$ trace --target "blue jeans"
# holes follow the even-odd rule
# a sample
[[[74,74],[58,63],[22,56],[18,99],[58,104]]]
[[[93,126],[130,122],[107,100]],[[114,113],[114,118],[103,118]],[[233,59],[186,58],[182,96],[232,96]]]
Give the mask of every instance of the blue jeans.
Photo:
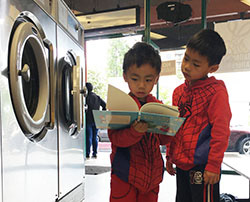
[[[92,151],[93,149],[93,156],[96,156],[97,152],[98,143],[98,139],[97,136],[98,130],[95,125],[95,123],[89,124],[87,122],[86,127],[86,156],[89,157],[90,155],[90,150],[91,146],[93,146]]]

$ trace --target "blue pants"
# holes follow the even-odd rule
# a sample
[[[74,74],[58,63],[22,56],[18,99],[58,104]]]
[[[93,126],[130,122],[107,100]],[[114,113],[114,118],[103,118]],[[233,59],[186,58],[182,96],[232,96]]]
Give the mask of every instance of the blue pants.
[[[90,150],[91,146],[93,146],[92,151],[93,149],[93,156],[96,156],[97,152],[98,143],[98,139],[97,136],[98,130],[95,125],[94,123],[90,124],[86,124],[86,155],[88,158],[90,154]]]

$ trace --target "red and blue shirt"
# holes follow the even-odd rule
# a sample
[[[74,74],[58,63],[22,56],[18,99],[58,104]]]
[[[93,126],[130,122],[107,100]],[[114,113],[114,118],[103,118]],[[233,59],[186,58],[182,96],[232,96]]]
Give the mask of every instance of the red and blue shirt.
[[[206,165],[205,170],[216,173],[220,173],[221,164],[226,150],[227,149],[230,132],[229,125],[230,127],[231,113],[228,95],[224,82],[220,80],[216,80],[215,77],[211,77],[204,80],[197,81],[194,85],[190,86],[187,81],[175,89],[173,93],[173,105],[178,106],[180,112],[180,116],[187,118],[171,142],[169,150],[169,160],[178,167],[184,170],[188,170],[197,165]]]
[[[164,145],[169,143],[171,141],[172,137],[164,135],[148,133],[140,133],[135,131],[132,127],[124,129],[118,130],[108,130],[109,139],[110,139],[112,148],[111,159],[112,169],[112,174],[114,174],[122,180],[129,183],[143,192],[147,192],[157,187],[163,179],[164,167],[162,156],[160,150],[160,145]],[[151,95],[147,95],[146,102],[161,102]],[[141,106],[139,100],[135,97],[133,98],[140,108]]]

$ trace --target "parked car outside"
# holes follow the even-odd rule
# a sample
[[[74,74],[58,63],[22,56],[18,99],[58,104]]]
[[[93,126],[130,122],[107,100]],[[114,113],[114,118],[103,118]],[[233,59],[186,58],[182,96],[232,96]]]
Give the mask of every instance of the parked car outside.
[[[229,144],[227,150],[227,152],[238,152],[241,154],[250,154],[250,127],[239,126],[235,126],[230,128],[231,132],[229,140]],[[107,130],[105,129],[99,129],[98,134],[98,138],[99,142],[110,142],[109,138],[108,137]],[[166,152],[166,150],[165,146],[161,146],[161,152]]]
[[[250,154],[250,127],[243,126],[239,125],[235,126],[231,126],[230,131],[231,129],[231,132],[229,140],[229,144],[227,150],[227,151],[238,152],[241,154]]]
[[[238,152],[241,154],[249,154],[250,156],[250,127],[246,127],[238,125],[239,126],[231,126],[230,129],[230,135],[228,147],[226,151],[227,152]],[[166,152],[166,148],[165,146],[161,146],[161,152],[164,153]]]
[[[107,129],[99,129],[98,132],[98,141],[101,142],[110,142],[108,135]]]

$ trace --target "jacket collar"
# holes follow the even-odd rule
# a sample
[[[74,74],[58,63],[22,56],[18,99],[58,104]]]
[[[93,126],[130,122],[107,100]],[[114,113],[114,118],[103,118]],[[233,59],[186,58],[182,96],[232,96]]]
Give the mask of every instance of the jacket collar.
[[[210,77],[209,77],[205,79],[196,81],[193,85],[190,85],[188,81],[186,79],[185,81],[185,85],[184,83],[185,87],[183,88],[192,89],[201,88],[205,86],[212,84],[210,83],[215,83],[217,81],[214,76]]]

